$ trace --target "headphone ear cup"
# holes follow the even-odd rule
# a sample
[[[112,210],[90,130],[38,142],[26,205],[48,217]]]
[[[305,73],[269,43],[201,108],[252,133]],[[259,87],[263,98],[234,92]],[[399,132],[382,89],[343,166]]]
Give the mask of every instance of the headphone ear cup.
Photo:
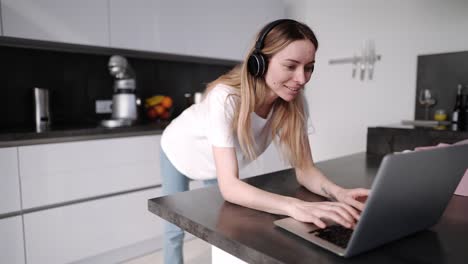
[[[251,75],[255,77],[259,77],[263,76],[266,70],[266,61],[265,57],[262,53],[258,52],[255,52],[249,57],[248,62],[248,69]]]

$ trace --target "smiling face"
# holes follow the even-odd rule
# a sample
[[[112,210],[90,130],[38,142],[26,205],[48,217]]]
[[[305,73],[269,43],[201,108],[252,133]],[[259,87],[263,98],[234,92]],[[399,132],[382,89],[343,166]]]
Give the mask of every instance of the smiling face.
[[[298,95],[300,91],[310,79],[314,68],[316,48],[310,40],[297,40],[292,42],[283,49],[271,57],[268,64],[268,68],[265,77],[265,82],[271,90],[266,101],[272,102],[279,97],[288,102],[293,100]]]

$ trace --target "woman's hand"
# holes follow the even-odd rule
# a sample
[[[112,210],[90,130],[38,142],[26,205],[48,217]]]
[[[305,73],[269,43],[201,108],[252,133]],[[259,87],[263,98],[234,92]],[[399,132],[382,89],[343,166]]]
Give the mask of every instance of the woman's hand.
[[[359,211],[363,211],[364,209],[364,205],[366,200],[369,195],[370,191],[369,189],[360,188],[352,189],[345,189],[341,188],[335,193],[335,197],[339,203],[340,202],[341,202],[353,207],[354,208],[358,209]]]
[[[291,205],[289,212],[289,216],[299,221],[312,223],[316,225],[320,228],[324,228],[328,225],[324,222],[327,220],[330,220],[339,224],[347,228],[352,228],[355,224],[359,217],[359,212],[354,208],[346,204],[339,202],[308,202],[296,199],[295,198]]]

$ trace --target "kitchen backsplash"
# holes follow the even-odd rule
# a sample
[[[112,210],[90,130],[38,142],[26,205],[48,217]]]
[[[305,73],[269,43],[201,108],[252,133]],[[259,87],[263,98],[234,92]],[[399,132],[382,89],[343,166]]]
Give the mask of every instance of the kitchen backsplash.
[[[113,93],[113,78],[109,75],[107,64],[111,55],[117,54],[125,56],[135,71],[137,84],[136,94],[142,101],[146,98],[157,94],[170,95],[174,100],[174,106],[173,117],[178,115],[186,106],[184,94],[202,91],[207,83],[215,79],[221,74],[226,72],[239,62],[233,61],[126,50],[25,40],[0,37],[0,91],[2,102],[0,106],[0,112],[4,115],[0,124],[0,132],[30,129],[34,127],[33,87],[47,88],[50,92],[51,115],[54,125],[66,127],[71,126],[92,125],[103,119],[109,118],[110,114],[95,114],[95,100],[111,100]],[[140,118],[143,122],[148,120],[140,106]]]
[[[417,83],[415,109],[415,119],[423,120],[425,117],[425,107],[419,103],[419,97],[422,90],[429,89],[436,99],[436,104],[429,108],[429,119],[433,120],[435,111],[442,108],[450,116],[454,106],[458,84],[462,84],[465,86],[464,90],[464,94],[468,93],[468,51],[464,51],[462,52],[458,52],[418,56],[417,77]]]

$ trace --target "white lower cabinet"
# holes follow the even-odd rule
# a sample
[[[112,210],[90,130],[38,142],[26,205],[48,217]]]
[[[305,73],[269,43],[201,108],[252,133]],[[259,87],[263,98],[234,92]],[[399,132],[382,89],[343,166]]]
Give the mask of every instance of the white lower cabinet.
[[[18,147],[23,204],[23,209],[27,209],[83,199],[160,184],[159,148],[160,136],[156,135],[119,138],[62,143],[25,146]]]
[[[156,238],[162,239],[162,228],[163,220],[147,210],[147,200],[161,195],[160,187],[147,190],[91,201],[25,214],[24,219],[26,250],[28,264],[43,263],[67,263],[91,258],[100,254],[129,246],[139,242]],[[160,243],[154,247],[159,249]]]
[[[15,147],[13,148],[0,148],[0,215],[5,213],[17,211],[21,210],[20,198],[18,169],[17,148]]]
[[[0,263],[25,263],[30,264],[41,263],[117,263],[161,249],[163,245],[163,220],[148,210],[148,199],[161,196],[161,183],[159,158],[160,148],[160,135],[149,135],[108,139],[14,147],[0,149],[0,175],[3,179],[0,189],[0,214],[22,210],[22,215],[0,219]],[[190,185],[192,189],[205,186],[202,181],[191,181]],[[20,183],[21,187],[22,209],[20,201]]]
[[[22,223],[21,216],[14,216],[16,217],[11,217],[0,219],[0,263],[18,264],[25,263],[23,236]]]

